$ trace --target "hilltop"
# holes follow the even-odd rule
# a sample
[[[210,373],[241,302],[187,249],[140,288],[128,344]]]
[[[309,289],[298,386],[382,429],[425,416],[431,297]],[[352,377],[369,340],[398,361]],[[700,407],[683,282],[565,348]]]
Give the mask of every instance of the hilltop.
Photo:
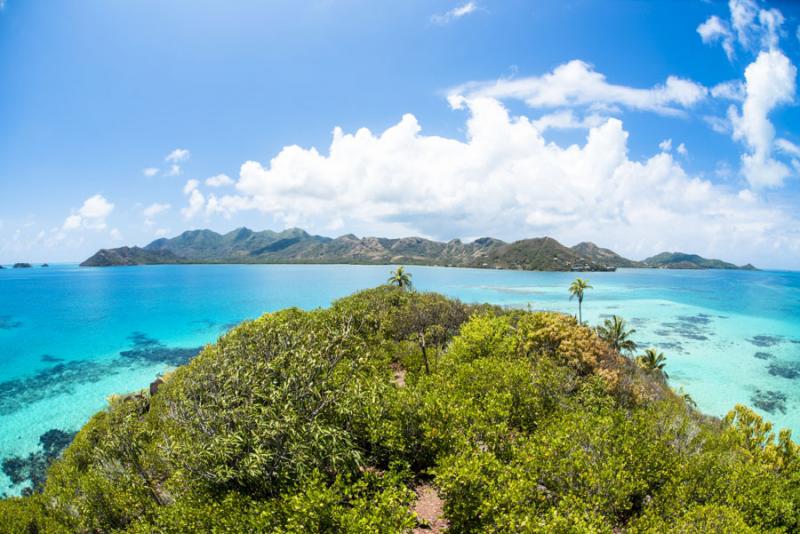
[[[524,239],[510,243],[486,236],[467,243],[457,239],[441,242],[419,237],[392,238],[358,237],[350,233],[334,238],[310,234],[302,229],[294,228],[278,232],[267,230],[257,232],[243,227],[225,234],[221,234],[207,229],[187,231],[174,238],[160,238],[143,247],[124,247],[101,250],[83,262],[81,266],[116,266],[150,264],[203,263],[248,263],[397,264],[552,271],[612,271],[618,268],[684,268],[699,269],[714,268],[739,269],[735,265],[694,255],[672,253],[670,257],[665,253],[640,262],[625,258],[612,251],[587,241],[569,248],[550,237]],[[752,269],[750,265],[741,268]]]
[[[405,533],[449,526],[450,532],[736,532],[797,532],[800,527],[800,451],[786,430],[776,437],[771,425],[745,406],[737,406],[721,420],[700,414],[687,396],[669,390],[663,371],[612,349],[613,332],[601,335],[567,315],[465,304],[439,295],[382,286],[334,302],[330,308],[310,311],[287,309],[241,324],[191,360],[142,391],[116,396],[75,435],[55,430],[42,438],[43,451],[9,461],[14,473],[33,475],[34,489],[26,497],[0,500],[0,532],[280,532]]]

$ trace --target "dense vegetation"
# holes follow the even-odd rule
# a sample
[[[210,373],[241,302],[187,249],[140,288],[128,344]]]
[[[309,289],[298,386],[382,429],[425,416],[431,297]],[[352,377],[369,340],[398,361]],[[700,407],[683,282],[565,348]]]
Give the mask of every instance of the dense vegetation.
[[[336,302],[328,309],[309,312],[289,308],[240,325],[168,377],[155,392],[113,398],[108,409],[95,415],[51,468],[40,493],[0,502],[0,532],[405,532],[415,527],[412,489],[423,480],[438,488],[452,532],[797,532],[800,527],[800,452],[786,431],[775,437],[769,424],[741,405],[721,421],[705,417],[665,385],[657,353],[642,359],[642,366],[615,350],[588,327],[565,315],[465,305],[436,294],[410,292],[401,284],[364,291]]]

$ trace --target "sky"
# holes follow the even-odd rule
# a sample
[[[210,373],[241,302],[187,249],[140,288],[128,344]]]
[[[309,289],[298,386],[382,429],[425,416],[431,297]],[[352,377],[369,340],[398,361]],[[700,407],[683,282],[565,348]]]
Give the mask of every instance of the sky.
[[[797,105],[797,65],[800,61],[800,3],[747,0],[662,2],[634,1],[403,0],[215,1],[0,0],[0,263],[81,261],[100,248],[139,244],[201,227],[226,232],[243,225],[256,230],[300,227],[314,234],[399,237],[417,235],[440,240],[489,236],[510,240],[549,235],[570,246],[587,239],[637,260],[662,251],[683,251],[768,268],[800,270],[800,111]]]

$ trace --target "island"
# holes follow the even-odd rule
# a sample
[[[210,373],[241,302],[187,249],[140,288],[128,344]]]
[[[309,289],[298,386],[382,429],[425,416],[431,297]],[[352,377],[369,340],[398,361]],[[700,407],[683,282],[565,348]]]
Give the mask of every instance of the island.
[[[83,267],[98,267],[167,264],[245,263],[264,264],[308,263],[317,264],[398,264],[542,271],[613,271],[619,268],[755,269],[752,265],[738,266],[718,260],[709,260],[699,256],[680,253],[663,253],[641,261],[627,259],[612,251],[586,241],[569,248],[551,237],[530,238],[509,243],[492,237],[483,237],[467,243],[457,239],[441,242],[419,237],[390,238],[372,237],[358,237],[350,233],[334,238],[311,234],[297,227],[278,232],[270,230],[257,232],[243,227],[224,234],[205,229],[187,231],[174,238],[160,238],[143,247],[131,246],[100,250],[79,265]]]
[[[689,254],[678,252],[664,252],[646,259],[642,262],[646,267],[676,269],[727,269],[750,270],[757,270],[752,264],[748,264],[741,266],[737,266],[733,264],[716,259],[707,259],[695,254]]]
[[[29,263],[15,263],[13,266],[14,269],[27,268],[32,268],[32,265]]]
[[[78,433],[56,428],[40,436],[41,447],[28,455],[5,458],[1,468],[12,481],[28,483],[24,497],[0,499],[0,533],[41,533],[300,532],[341,533],[481,532],[718,533],[799,532],[800,446],[751,409],[737,404],[721,419],[699,412],[689,394],[669,388],[667,357],[653,348],[637,347],[624,320],[616,316],[594,330],[570,315],[465,303],[434,293],[410,291],[411,273],[397,269],[388,284],[359,292],[312,311],[293,308],[272,312],[237,326],[188,362],[140,390],[116,395]]]
[[[392,238],[368,237],[362,238],[349,234],[334,238],[312,235],[301,229],[294,228],[278,232],[268,230],[256,232],[246,228],[240,228],[225,234],[219,234],[210,230],[192,230],[171,239],[161,238],[143,247],[124,247],[100,250],[80,266],[109,266],[151,264],[203,263],[306,263],[329,264],[398,264],[552,271],[613,271],[615,267],[589,258],[549,237],[520,240],[510,243],[489,237],[480,238],[468,243],[455,239],[448,242],[440,242],[418,237]]]

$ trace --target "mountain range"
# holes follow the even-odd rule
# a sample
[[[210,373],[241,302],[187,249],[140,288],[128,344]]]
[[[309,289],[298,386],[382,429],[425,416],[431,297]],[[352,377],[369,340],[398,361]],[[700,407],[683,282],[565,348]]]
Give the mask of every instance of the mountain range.
[[[176,237],[158,239],[143,247],[124,247],[101,250],[83,262],[80,266],[113,266],[151,264],[221,263],[336,263],[359,264],[400,264],[552,271],[610,271],[624,267],[700,269],[714,268],[727,269],[755,269],[750,265],[740,267],[718,260],[710,260],[694,255],[666,252],[641,261],[630,260],[587,241],[569,248],[549,237],[526,239],[509,243],[495,238],[485,237],[466,243],[456,239],[446,242],[440,242],[418,237],[392,238],[366,237],[362,238],[349,234],[334,238],[312,235],[301,229],[293,228],[278,232],[268,230],[256,232],[247,228],[239,228],[223,235],[207,229],[187,231]]]

